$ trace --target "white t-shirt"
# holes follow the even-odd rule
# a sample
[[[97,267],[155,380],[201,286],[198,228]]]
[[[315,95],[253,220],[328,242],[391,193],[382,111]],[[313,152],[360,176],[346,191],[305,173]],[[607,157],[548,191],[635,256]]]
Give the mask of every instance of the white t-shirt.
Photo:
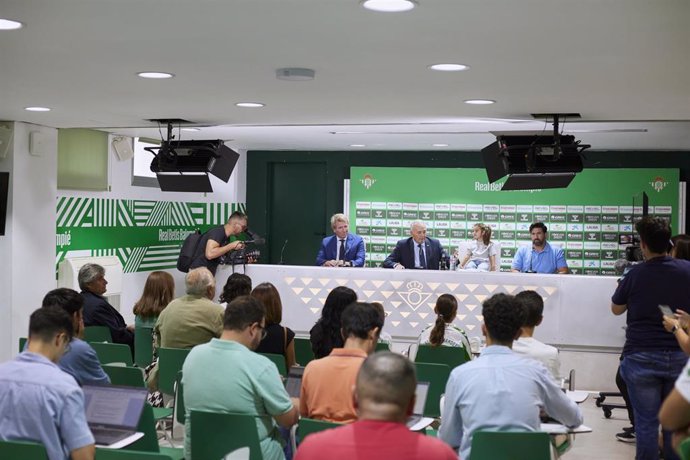
[[[686,401],[690,402],[690,359],[675,382],[675,388]]]
[[[459,347],[464,348],[470,357],[472,357],[470,345],[469,341],[465,332],[463,329],[453,324],[446,324],[442,346]],[[409,355],[409,360],[414,361],[419,345],[430,345],[430,335],[434,325],[430,324],[420,335],[417,344],[413,344],[410,348]]]
[[[483,261],[490,262],[490,257],[497,255],[496,247],[493,242],[490,242],[489,245],[485,245],[482,241],[474,240],[469,246],[467,250],[467,255],[469,255],[471,260],[478,260]]]
[[[543,363],[556,381],[560,378],[560,362],[558,354],[558,349],[552,346],[543,343],[531,337],[520,337],[519,339],[514,341],[512,347],[513,351],[519,354],[531,357],[532,358]]]

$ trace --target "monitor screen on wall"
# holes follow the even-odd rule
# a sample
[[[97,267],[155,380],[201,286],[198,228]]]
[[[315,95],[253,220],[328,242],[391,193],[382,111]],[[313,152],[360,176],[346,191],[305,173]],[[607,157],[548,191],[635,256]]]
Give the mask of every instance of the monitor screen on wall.
[[[7,208],[9,189],[9,172],[0,172],[0,235],[5,235]]]

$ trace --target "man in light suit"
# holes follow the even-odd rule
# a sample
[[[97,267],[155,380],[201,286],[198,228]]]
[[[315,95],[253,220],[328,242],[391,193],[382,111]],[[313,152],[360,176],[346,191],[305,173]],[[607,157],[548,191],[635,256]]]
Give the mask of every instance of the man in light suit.
[[[439,264],[443,253],[443,249],[439,241],[435,239],[426,237],[426,225],[418,220],[412,223],[410,231],[411,237],[398,241],[394,250],[383,262],[383,268],[406,269],[428,269],[435,270],[439,268]]]
[[[364,266],[365,258],[365,247],[363,239],[359,236],[348,232],[349,220],[344,214],[339,213],[332,216],[331,223],[334,235],[324,238],[320,249],[316,259],[316,265],[327,267],[347,266],[360,267]]]

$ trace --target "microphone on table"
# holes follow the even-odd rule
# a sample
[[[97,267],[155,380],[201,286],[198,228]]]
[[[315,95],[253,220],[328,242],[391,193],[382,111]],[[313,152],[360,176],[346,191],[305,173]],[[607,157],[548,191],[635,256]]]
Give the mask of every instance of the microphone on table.
[[[284,264],[283,257],[284,251],[288,242],[288,239],[286,239],[283,246],[281,250],[280,259],[278,263],[280,265]]]

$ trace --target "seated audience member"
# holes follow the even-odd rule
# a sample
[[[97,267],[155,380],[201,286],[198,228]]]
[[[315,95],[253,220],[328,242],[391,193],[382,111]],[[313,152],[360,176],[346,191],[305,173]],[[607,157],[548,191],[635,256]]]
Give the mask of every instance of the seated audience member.
[[[255,351],[261,353],[270,353],[284,355],[288,369],[295,365],[295,356],[294,341],[295,333],[289,328],[280,325],[282,318],[282,304],[280,296],[274,285],[270,283],[261,283],[251,291],[251,296],[257,299],[264,305],[266,312],[266,336],[260,343]]]
[[[659,420],[663,429],[673,433],[672,438],[673,448],[678,451],[679,444],[690,436],[690,360],[679,376],[675,383],[674,388],[663,402],[659,414]]]
[[[344,266],[363,267],[365,262],[365,245],[363,239],[359,236],[348,231],[349,222],[348,217],[341,213],[332,215],[331,224],[334,234],[323,239],[320,249],[317,255],[316,262],[316,266],[335,267]]]
[[[60,369],[56,364],[67,350],[73,335],[73,318],[61,308],[45,307],[34,311],[30,317],[28,347],[13,360],[0,365],[0,440],[34,441],[45,445],[49,460],[93,460],[95,455],[94,438],[86,422],[84,398],[83,392],[73,377]]]
[[[543,363],[556,381],[560,378],[560,362],[557,348],[543,343],[533,337],[535,328],[540,325],[543,319],[543,311],[544,305],[542,297],[534,291],[530,290],[519,292],[515,297],[517,300],[521,301],[525,309],[525,321],[521,329],[521,334],[519,338],[513,342],[513,351],[519,354],[527,356],[537,360]]]
[[[687,357],[681,350],[675,337],[664,329],[659,304],[668,305],[673,311],[682,310],[690,312],[688,301],[690,297],[690,262],[668,256],[667,252],[671,235],[669,224],[666,219],[648,216],[635,223],[635,227],[640,237],[640,246],[645,262],[633,266],[620,281],[611,299],[611,310],[614,315],[626,314],[626,338],[620,370],[627,387],[634,413],[636,445],[636,455],[638,459],[657,458],[659,448],[658,444],[659,424],[658,413],[662,402],[670,392],[676,379],[687,362]],[[677,458],[673,451],[670,432],[664,430],[664,457],[668,460]]]
[[[378,343],[387,345],[388,349],[392,351],[392,346],[393,340],[391,335],[385,331],[382,330],[379,335]],[[379,302],[372,302],[371,305],[375,307],[384,320],[387,315],[382,304]]]
[[[419,345],[446,346],[464,348],[471,358],[471,350],[469,341],[464,330],[453,324],[457,314],[458,305],[455,297],[450,294],[443,294],[437,299],[434,309],[437,316],[434,324],[427,327],[420,335],[418,339],[418,343],[411,346],[409,356],[412,361],[415,359]]]
[[[458,460],[458,455],[444,443],[433,437],[410,431],[406,425],[406,420],[412,413],[415,400],[416,379],[414,365],[407,359],[401,355],[388,352],[379,352],[368,357],[363,363],[357,376],[355,390],[352,396],[358,415],[358,420],[354,423],[310,435],[300,444],[294,460],[319,460],[325,458],[332,460],[381,460],[385,459],[408,460]]]
[[[549,415],[570,428],[582,424],[582,415],[576,404],[570,400],[554,381],[546,368],[540,362],[514,353],[511,349],[514,340],[519,336],[524,319],[524,309],[521,303],[512,296],[504,294],[496,294],[484,302],[482,312],[483,317],[482,332],[486,337],[487,347],[477,359],[457,367],[452,371],[447,384],[439,437],[455,449],[459,448],[460,458],[469,459],[473,433],[478,430],[501,431],[536,431],[540,429],[540,407]]]
[[[276,367],[269,359],[252,351],[258,346],[265,333],[265,308],[257,299],[247,296],[241,296],[229,303],[224,314],[224,329],[220,339],[212,339],[209,343],[198,346],[192,349],[183,366],[183,379],[186,414],[185,458],[191,458],[191,441],[190,410],[196,410],[245,414],[255,416],[263,460],[282,460],[284,456],[278,425],[287,428],[298,422],[297,399],[293,402],[286,391]]]
[[[443,253],[443,249],[439,240],[432,238],[426,237],[427,232],[426,225],[420,221],[415,221],[411,225],[409,238],[398,241],[392,253],[386,258],[382,264],[383,268],[406,269],[419,269],[438,270]]]
[[[300,395],[300,415],[306,417],[340,423],[352,422],[357,419],[351,393],[359,368],[366,357],[374,352],[384,320],[379,311],[371,304],[358,302],[348,306],[342,314],[342,333],[345,338],[344,348],[334,348],[329,356],[309,362],[304,370]]]
[[[490,227],[481,223],[476,223],[473,228],[473,244],[467,250],[467,252],[460,263],[460,268],[468,270],[491,271],[497,271],[496,257],[498,253],[497,247],[491,240],[492,231]]]
[[[173,300],[175,288],[173,276],[169,273],[164,271],[152,271],[147,278],[141,298],[136,303],[133,308],[133,312],[135,316],[135,326],[140,326],[153,328],[162,310]]]
[[[532,246],[521,246],[516,252],[511,267],[511,272],[536,273],[552,273],[567,274],[569,270],[567,264],[563,248],[553,247],[547,242],[547,228],[545,224],[541,222],[535,222],[530,225],[529,230],[532,242]]]
[[[219,299],[220,302],[226,304],[240,296],[249,295],[252,290],[252,281],[250,277],[244,274],[236,273],[232,273],[228,278]]]
[[[62,309],[69,314],[72,320],[74,334],[72,339],[69,343],[68,351],[58,360],[58,366],[64,371],[73,376],[79,385],[90,385],[109,384],[110,380],[101,365],[95,350],[86,342],[79,337],[83,334],[83,308],[84,298],[74,290],[66,288],[58,288],[47,293],[42,302],[42,307],[47,308],[57,307]]]
[[[85,326],[105,326],[109,328],[112,338],[115,343],[120,343],[129,345],[132,350],[134,349],[134,325],[127,325],[119,312],[111,305],[107,301],[102,295],[107,291],[106,287],[108,283],[105,277],[105,270],[101,265],[88,263],[81,267],[78,274],[78,281],[84,301],[84,308],[83,317]]]
[[[679,234],[671,237],[671,247],[669,251],[670,255],[675,258],[687,260],[690,260],[690,235],[684,234]]]
[[[351,289],[344,286],[340,286],[333,289],[327,297],[319,319],[310,331],[310,340],[311,346],[314,356],[318,359],[329,355],[333,348],[342,348],[344,341],[341,331],[341,316],[344,309],[349,305],[357,301],[357,294]]]

